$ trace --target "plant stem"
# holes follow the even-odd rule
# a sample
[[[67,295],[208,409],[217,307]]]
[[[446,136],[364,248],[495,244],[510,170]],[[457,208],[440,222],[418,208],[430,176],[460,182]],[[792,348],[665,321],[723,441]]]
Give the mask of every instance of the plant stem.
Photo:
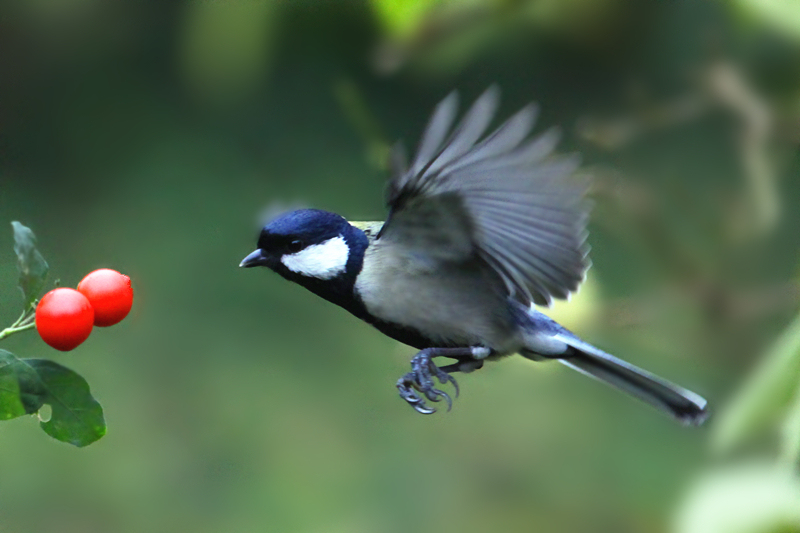
[[[10,328],[14,328],[20,325],[26,318],[28,314],[28,310],[26,310],[22,312],[22,313],[19,317],[10,327]]]
[[[32,307],[23,312],[20,316],[11,326],[0,331],[0,340],[1,340],[13,334],[30,329],[35,328],[35,313],[31,311],[35,308]]]
[[[12,326],[5,329],[0,332],[0,340],[1,340],[13,334],[23,331],[31,329],[35,327],[35,322],[30,321],[22,325],[16,326]]]

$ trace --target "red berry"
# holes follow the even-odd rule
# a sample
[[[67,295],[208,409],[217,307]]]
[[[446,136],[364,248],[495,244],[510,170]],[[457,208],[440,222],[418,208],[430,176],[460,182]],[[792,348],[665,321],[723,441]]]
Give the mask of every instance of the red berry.
[[[57,288],[46,293],[42,298],[36,308],[35,319],[36,328],[42,339],[49,345],[61,351],[68,351],[74,349],[88,338],[92,330],[94,319],[94,311],[88,299],[78,291],[68,288]]]
[[[104,327],[114,325],[126,317],[132,307],[133,295],[130,278],[114,270],[108,269],[99,269],[88,274],[77,286],[77,290],[87,298],[94,309],[94,325]]]

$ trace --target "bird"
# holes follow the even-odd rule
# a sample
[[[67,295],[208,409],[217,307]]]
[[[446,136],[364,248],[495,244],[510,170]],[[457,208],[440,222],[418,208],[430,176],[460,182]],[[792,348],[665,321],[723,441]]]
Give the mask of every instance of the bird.
[[[256,249],[239,263],[244,268],[263,266],[339,306],[391,338],[419,350],[411,360],[411,370],[397,381],[398,395],[422,415],[436,412],[431,404],[445,400],[450,411],[453,398],[442,388],[451,383],[457,398],[460,388],[451,373],[478,371],[485,363],[516,354],[535,361],[554,360],[638,398],[686,425],[701,425],[709,415],[705,398],[594,347],[535,308],[569,296],[577,290],[589,269],[587,224],[591,205],[587,198],[590,177],[582,169],[579,155],[555,153],[561,135],[558,126],[532,136],[539,108],[531,102],[486,135],[499,105],[499,89],[494,84],[481,94],[458,121],[458,92],[452,92],[434,108],[410,165],[401,142],[392,148],[389,159],[390,175],[386,188],[387,220],[352,223],[339,214],[312,208],[296,209],[269,220],[260,231]],[[437,358],[451,359],[451,364],[436,366]]]

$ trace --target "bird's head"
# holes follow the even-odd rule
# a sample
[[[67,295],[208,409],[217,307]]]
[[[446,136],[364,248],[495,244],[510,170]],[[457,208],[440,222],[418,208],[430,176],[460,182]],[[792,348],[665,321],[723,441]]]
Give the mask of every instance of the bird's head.
[[[258,239],[257,249],[242,260],[240,267],[266,266],[285,278],[300,284],[331,301],[343,306],[340,300],[351,295],[356,276],[361,268],[364,251],[369,241],[362,231],[354,227],[339,215],[317,209],[301,209],[280,215],[264,226]]]

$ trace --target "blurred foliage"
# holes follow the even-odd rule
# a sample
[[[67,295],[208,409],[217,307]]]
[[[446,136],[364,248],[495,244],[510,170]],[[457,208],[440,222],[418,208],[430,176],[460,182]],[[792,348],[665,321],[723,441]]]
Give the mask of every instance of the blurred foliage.
[[[212,102],[225,103],[253,92],[262,84],[267,73],[274,29],[272,25],[274,3],[270,0],[224,1],[203,0],[186,3],[183,18],[178,59],[189,90],[194,92],[196,96]]]
[[[745,12],[745,16],[754,18],[776,30],[795,40],[800,39],[800,4],[794,1],[768,0],[736,0],[740,7]]]
[[[100,331],[64,359],[91,383],[111,429],[103,439],[82,451],[40,438],[35,417],[21,416],[0,426],[0,529],[10,532],[267,531],[287,532],[546,531],[663,533],[670,530],[675,508],[694,525],[692,509],[713,510],[712,499],[738,505],[750,492],[772,495],[759,511],[778,519],[796,493],[796,476],[778,462],[773,434],[790,441],[798,408],[784,401],[771,426],[722,458],[708,459],[709,438],[722,429],[687,431],[632,400],[557,365],[510,358],[461,378],[462,394],[451,413],[420,418],[398,399],[393,385],[413,353],[316,297],[267,273],[236,268],[255,243],[258,213],[276,200],[334,210],[354,220],[381,219],[385,148],[399,138],[413,147],[434,104],[456,87],[468,102],[493,82],[502,87],[504,116],[535,100],[542,110],[537,131],[560,125],[563,151],[579,151],[594,178],[591,235],[593,268],[583,290],[557,312],[560,320],[592,343],[705,395],[720,414],[798,311],[800,259],[800,157],[800,47],[781,17],[766,17],[743,1],[685,0],[541,0],[273,2],[251,0],[111,3],[92,0],[29,1],[0,3],[0,214],[37,227],[38,244],[68,286],[94,267],[116,267],[131,275],[138,292],[132,315],[111,333]],[[18,307],[16,259],[8,236],[0,234],[0,303],[0,323],[13,323]],[[47,358],[53,353],[32,335],[16,335],[4,341],[9,351]],[[782,473],[738,473],[753,455]],[[712,483],[711,463],[721,463],[722,485]]]
[[[776,428],[781,418],[786,417],[786,428],[793,430],[799,426],[795,419],[798,415],[797,407],[791,408],[800,401],[800,340],[800,316],[798,316],[767,354],[761,365],[730,404],[727,411],[721,414],[715,427],[714,444],[719,451],[729,451],[744,440],[768,428]],[[793,450],[797,447],[796,441],[800,438],[800,431],[796,434],[786,433],[787,442],[786,447]],[[800,456],[794,454],[791,458],[794,463],[800,460]]]
[[[800,316],[797,317],[771,348],[758,368],[722,412],[714,428],[712,443],[717,453],[729,453],[770,428],[781,436],[778,454],[757,453],[763,458],[758,462],[729,461],[725,467],[718,467],[702,475],[688,496],[677,517],[676,528],[677,533],[785,533],[800,532],[800,423]],[[777,455],[776,460],[767,461],[765,456]]]
[[[439,8],[445,3],[440,1],[420,2],[409,0],[376,0],[371,3],[378,19],[383,25],[387,34],[398,37],[409,36],[417,31],[418,27],[426,21],[432,10]],[[465,4],[479,5],[481,2],[459,2]]]
[[[708,476],[691,489],[688,499],[689,503],[676,518],[676,533],[800,533],[800,479],[788,471],[777,469],[768,464],[752,463],[724,469]]]

